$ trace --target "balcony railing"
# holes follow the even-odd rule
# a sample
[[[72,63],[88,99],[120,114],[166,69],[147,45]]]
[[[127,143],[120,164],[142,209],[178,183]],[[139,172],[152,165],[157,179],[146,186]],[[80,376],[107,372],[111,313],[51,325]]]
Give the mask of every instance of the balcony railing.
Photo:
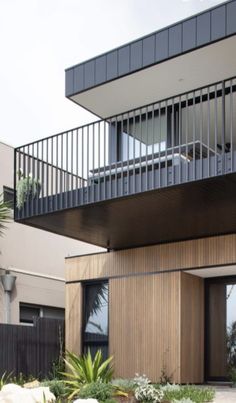
[[[15,210],[16,219],[20,219],[83,205],[131,195],[138,193],[235,172],[236,168],[236,78],[232,78],[139,108],[108,119],[99,121],[77,128],[16,148],[15,153],[15,184],[22,203]]]

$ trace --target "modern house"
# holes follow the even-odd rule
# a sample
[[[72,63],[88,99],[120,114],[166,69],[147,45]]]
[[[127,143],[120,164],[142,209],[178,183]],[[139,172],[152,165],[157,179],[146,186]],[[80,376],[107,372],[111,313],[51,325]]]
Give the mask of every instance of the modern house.
[[[66,318],[67,348],[77,353],[102,348],[103,352],[114,356],[115,374],[120,377],[133,377],[135,372],[146,373],[154,382],[159,380],[162,370],[176,382],[199,383],[210,380],[227,380],[229,367],[236,366],[236,358],[230,335],[236,322],[236,56],[236,0],[225,3],[72,67],[66,70],[66,97],[98,116],[99,121],[18,147],[15,151],[15,183],[32,175],[34,187],[28,186],[23,205],[15,209],[15,221],[107,248],[107,252],[66,258]],[[21,169],[23,173],[20,178],[17,172]]]
[[[23,324],[33,324],[34,320],[39,317],[54,318],[64,318],[65,304],[65,284],[64,261],[65,256],[95,252],[101,249],[94,246],[53,234],[47,234],[34,228],[27,227],[12,221],[6,223],[6,228],[3,234],[0,238],[0,276],[5,276],[5,270],[9,270],[12,276],[16,276],[16,281],[11,293],[10,298],[5,298],[5,292],[0,280],[0,323]],[[14,147],[0,142],[0,192],[5,200],[11,205],[13,210],[14,196],[13,183]]]

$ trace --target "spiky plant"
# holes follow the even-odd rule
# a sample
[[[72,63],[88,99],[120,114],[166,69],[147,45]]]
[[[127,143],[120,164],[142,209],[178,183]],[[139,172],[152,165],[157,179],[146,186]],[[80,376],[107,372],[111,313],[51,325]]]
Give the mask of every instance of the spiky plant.
[[[114,357],[109,357],[107,360],[103,361],[102,352],[98,349],[93,360],[90,351],[86,354],[79,357],[73,353],[67,351],[65,362],[68,372],[62,373],[66,378],[65,382],[67,386],[69,395],[69,399],[71,399],[78,395],[80,390],[84,385],[94,382],[100,381],[105,383],[111,381],[113,373],[113,368],[109,365]]]

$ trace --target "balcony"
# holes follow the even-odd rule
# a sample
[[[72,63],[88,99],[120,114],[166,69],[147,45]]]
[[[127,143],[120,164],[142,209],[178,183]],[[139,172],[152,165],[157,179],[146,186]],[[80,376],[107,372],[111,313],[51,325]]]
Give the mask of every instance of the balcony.
[[[24,193],[21,199],[21,205],[15,206],[15,220],[19,222],[109,248],[115,249],[234,232],[236,228],[236,223],[234,219],[236,188],[236,78],[232,78],[198,89],[193,90],[122,114],[65,132],[19,147],[15,149],[15,186],[17,190],[24,183]]]

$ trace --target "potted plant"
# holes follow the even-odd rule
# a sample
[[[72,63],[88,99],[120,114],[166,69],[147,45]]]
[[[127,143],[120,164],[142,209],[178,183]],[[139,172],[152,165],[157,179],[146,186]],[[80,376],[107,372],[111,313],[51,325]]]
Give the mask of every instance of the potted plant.
[[[18,209],[22,209],[24,205],[28,198],[31,199],[35,198],[36,196],[40,194],[41,186],[40,181],[37,179],[33,178],[31,173],[30,172],[28,176],[25,176],[21,170],[19,171],[18,172],[18,181],[16,187],[16,205]]]

